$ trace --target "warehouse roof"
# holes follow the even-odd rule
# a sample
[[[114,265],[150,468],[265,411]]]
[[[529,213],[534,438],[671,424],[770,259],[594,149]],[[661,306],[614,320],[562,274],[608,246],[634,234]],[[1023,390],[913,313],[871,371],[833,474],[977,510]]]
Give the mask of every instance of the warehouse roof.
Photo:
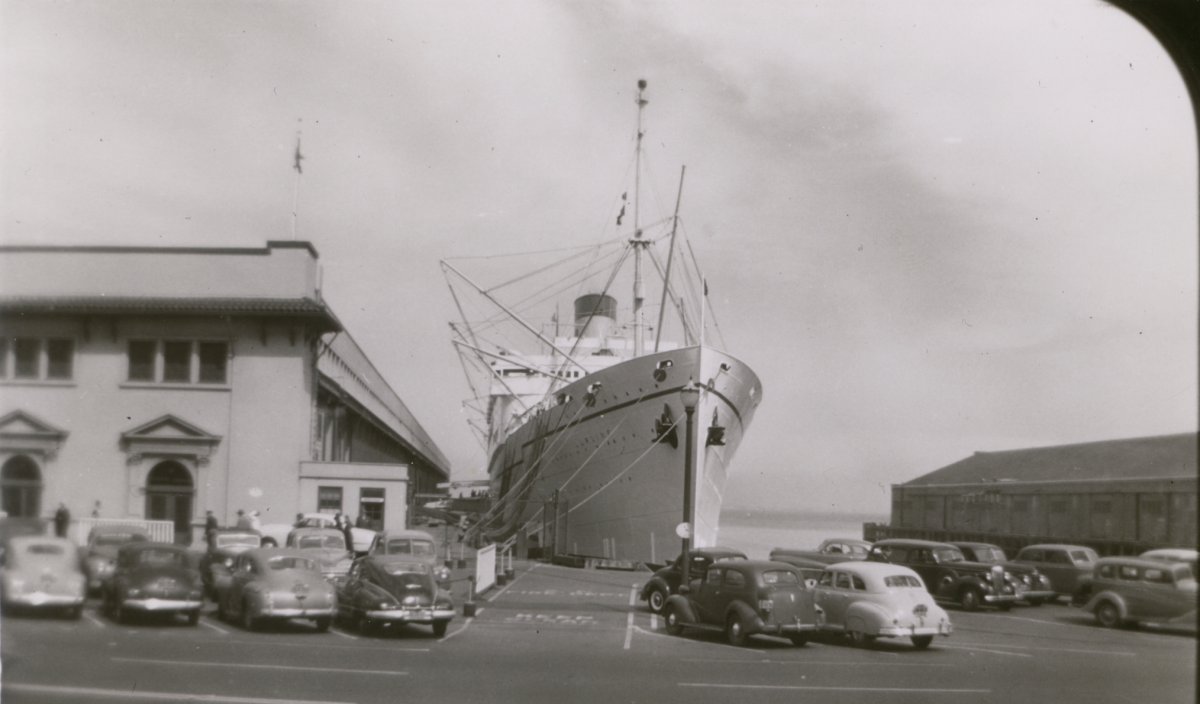
[[[988,482],[1091,481],[1177,477],[1195,478],[1197,474],[1197,448],[1200,437],[1196,432],[1179,434],[992,452],[981,452],[907,482],[900,486],[928,486]]]

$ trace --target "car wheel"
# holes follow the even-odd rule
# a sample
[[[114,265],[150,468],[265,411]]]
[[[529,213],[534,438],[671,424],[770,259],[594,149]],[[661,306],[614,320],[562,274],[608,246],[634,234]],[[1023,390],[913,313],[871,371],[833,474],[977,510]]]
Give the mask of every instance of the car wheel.
[[[851,630],[846,632],[847,636],[850,636],[850,644],[857,648],[865,648],[875,641],[875,636],[869,636],[863,631],[859,631],[858,628],[851,628]]]
[[[1037,607],[1042,606],[1045,600],[1041,598],[1034,598],[1028,600],[1028,604],[1033,607]]]
[[[982,602],[982,596],[979,590],[975,588],[967,588],[962,591],[959,599],[961,608],[965,611],[974,611],[978,610]]]
[[[666,595],[660,588],[655,588],[650,593],[648,597],[648,604],[651,611],[656,614],[662,614],[666,601]]]
[[[188,612],[187,615],[187,622],[189,626],[194,626],[198,624],[200,617],[200,610],[196,609]]]
[[[131,615],[129,611],[124,608],[120,599],[115,596],[113,600],[112,613],[113,619],[120,624],[125,624],[129,623]]]
[[[797,647],[801,647],[806,645],[808,641],[808,634],[789,634],[789,639],[793,645]]]
[[[331,627],[332,617],[320,617],[313,620],[317,631],[323,633],[328,631]]]
[[[684,629],[681,623],[677,609],[673,606],[667,606],[664,613],[665,629],[668,634],[676,636],[682,634]]]
[[[224,607],[224,603],[222,599],[218,598],[214,601],[216,601],[217,608],[216,613],[219,620],[225,621],[228,619],[228,615]]]
[[[440,621],[435,621],[432,626],[433,635],[438,638],[444,637],[447,631],[449,621],[442,620]]]
[[[923,635],[921,636],[912,636],[911,639],[913,646],[917,649],[927,649],[932,642],[934,637],[931,635]]]
[[[741,647],[746,645],[748,637],[744,627],[739,617],[735,613],[728,618],[725,630],[726,638],[730,645]]]
[[[1012,602],[1005,602],[997,604],[997,608],[1002,611],[1010,611],[1013,607]]]
[[[247,601],[242,604],[241,619],[241,624],[244,630],[251,631],[257,630],[259,625],[259,620],[253,616],[249,601]]]
[[[1096,619],[1101,626],[1108,628],[1116,628],[1121,625],[1120,613],[1116,605],[1109,601],[1103,601],[1095,608],[1095,615]]]

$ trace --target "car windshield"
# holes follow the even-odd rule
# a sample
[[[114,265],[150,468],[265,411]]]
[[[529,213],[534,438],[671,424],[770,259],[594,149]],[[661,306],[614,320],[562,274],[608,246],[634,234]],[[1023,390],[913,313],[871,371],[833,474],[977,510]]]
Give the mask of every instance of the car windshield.
[[[147,549],[140,552],[137,559],[138,564],[145,566],[169,566],[186,567],[188,563],[186,554],[172,550]]]
[[[1090,549],[1074,549],[1070,551],[1070,553],[1072,560],[1078,563],[1087,563],[1094,562],[1098,557],[1097,553]]]
[[[956,548],[937,548],[933,552],[936,562],[941,563],[963,562],[965,559],[961,551]]]
[[[335,535],[305,535],[298,538],[296,546],[302,549],[324,548],[331,549],[345,549],[345,544],[344,537]]]
[[[763,583],[767,585],[790,585],[799,584],[799,578],[797,574],[791,571],[783,570],[769,570],[762,573]]]
[[[32,544],[27,547],[27,554],[34,556],[60,556],[65,554],[65,550],[61,545],[51,544]]]
[[[267,562],[267,567],[272,570],[277,571],[288,569],[293,569],[311,571],[319,571],[314,561],[306,558],[295,556],[281,556],[270,558]]]
[[[924,588],[919,579],[910,575],[892,575],[884,577],[884,585],[889,588]]]
[[[216,540],[216,547],[221,548],[235,546],[242,546],[255,547],[259,546],[261,540],[258,535],[248,534],[236,534],[222,535],[218,534]]]
[[[100,546],[110,546],[121,545],[131,542],[143,542],[147,540],[144,535],[133,533],[106,533],[96,537],[94,544]]]
[[[403,538],[387,539],[385,550],[385,554],[405,554],[430,556],[435,554],[433,544],[430,540]]]

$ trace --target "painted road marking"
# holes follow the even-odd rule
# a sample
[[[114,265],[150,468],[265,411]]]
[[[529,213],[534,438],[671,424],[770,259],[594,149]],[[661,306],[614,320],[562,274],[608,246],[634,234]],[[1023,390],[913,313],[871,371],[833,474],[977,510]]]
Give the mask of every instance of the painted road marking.
[[[889,693],[920,693],[935,694],[939,693],[958,694],[974,693],[989,694],[993,691],[989,689],[924,688],[878,687],[847,687],[825,686],[779,685],[734,684],[710,683],[695,683],[679,682],[676,686],[700,688],[745,689],[804,691],[880,692]]]
[[[439,639],[439,642],[443,642],[453,637],[466,630],[470,625],[474,619],[473,617],[467,617],[463,626],[454,631],[451,632]]]
[[[1026,653],[1013,652],[976,647],[963,647],[944,645],[941,648],[948,650],[956,650],[978,652],[983,652],[1016,657],[1031,658],[1034,656]]]
[[[625,639],[624,644],[624,650],[630,650],[634,626],[634,613],[631,608],[636,607],[637,591],[637,584],[631,586],[629,597],[629,604],[631,610],[627,615],[627,622]]]
[[[176,660],[112,657],[110,661],[147,664],[175,665],[191,667],[200,666],[251,669],[301,671],[320,672],[330,672],[346,674],[369,674],[393,676],[406,676],[410,673],[403,671],[379,670],[367,670],[302,666],[256,664],[186,660]]]
[[[518,624],[569,626],[587,626],[596,625],[595,617],[591,615],[570,615],[558,614],[554,615],[526,613],[519,613],[514,616],[506,617],[503,623]]]
[[[331,628],[329,632],[344,638],[352,640],[358,640],[358,637],[348,633],[343,632],[339,629]]]
[[[165,701],[203,702],[211,704],[227,703],[232,704],[282,704],[290,702],[297,704],[351,704],[345,701],[284,699],[183,693],[157,692],[43,685],[5,682],[4,687],[5,693],[22,693],[66,695],[113,699],[124,701],[137,700]]]
[[[1020,645],[1018,646],[1010,646],[999,644],[989,644],[978,644],[996,648],[1008,648],[1016,650],[1030,651],[1068,652],[1072,653],[1094,655],[1106,655],[1126,657],[1136,657],[1138,653],[1125,651],[1097,650],[1076,649],[1068,648],[1056,648]],[[977,644],[968,642],[956,641],[954,645],[970,647]]]
[[[537,563],[532,565],[529,570],[523,573],[496,593],[484,598],[485,601],[493,601],[498,598],[513,586],[525,576],[540,567],[542,563]]]
[[[106,626],[104,622],[96,616],[90,612],[84,611],[83,616],[90,622],[96,626],[100,628],[105,628]]]
[[[229,635],[230,632],[212,623],[207,619],[201,619],[199,623],[221,634],[225,635]]]

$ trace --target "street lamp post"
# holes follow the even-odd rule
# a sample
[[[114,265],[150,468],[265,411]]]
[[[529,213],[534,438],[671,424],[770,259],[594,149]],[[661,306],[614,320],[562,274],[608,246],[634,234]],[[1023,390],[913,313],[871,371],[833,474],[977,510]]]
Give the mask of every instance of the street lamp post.
[[[690,551],[694,530],[692,488],[694,469],[694,416],[700,394],[700,388],[691,381],[679,391],[686,415],[686,429],[683,495],[683,521],[686,528],[682,536],[682,570],[680,591],[685,593],[690,590],[690,568],[691,558]]]

